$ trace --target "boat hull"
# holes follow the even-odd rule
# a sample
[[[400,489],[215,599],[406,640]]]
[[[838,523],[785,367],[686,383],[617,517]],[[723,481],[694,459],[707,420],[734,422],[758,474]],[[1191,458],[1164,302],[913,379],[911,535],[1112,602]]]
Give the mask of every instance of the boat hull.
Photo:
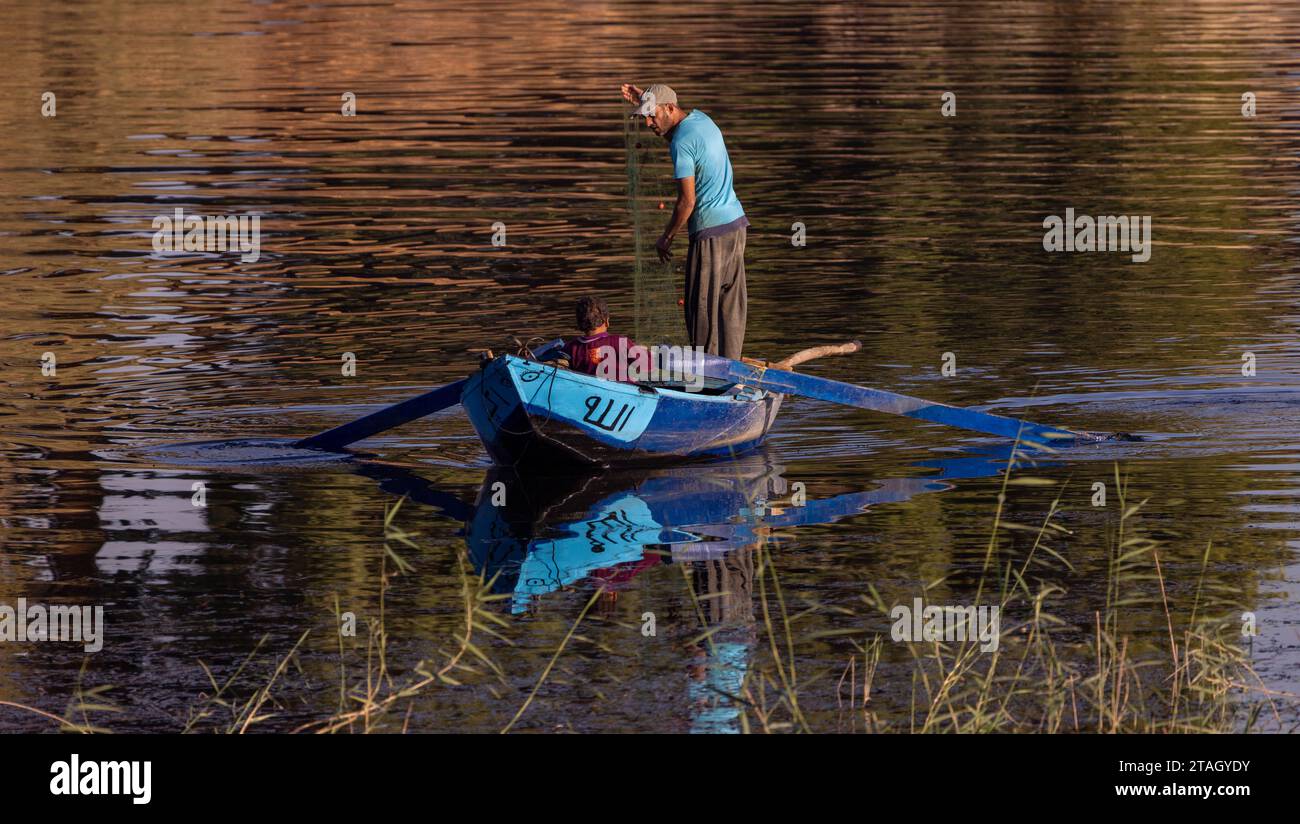
[[[744,390],[735,394],[710,395],[612,382],[547,364],[507,355],[495,358],[468,379],[460,401],[495,464],[549,470],[578,466],[610,466],[740,454],[760,445],[779,412],[782,395],[759,390]]]

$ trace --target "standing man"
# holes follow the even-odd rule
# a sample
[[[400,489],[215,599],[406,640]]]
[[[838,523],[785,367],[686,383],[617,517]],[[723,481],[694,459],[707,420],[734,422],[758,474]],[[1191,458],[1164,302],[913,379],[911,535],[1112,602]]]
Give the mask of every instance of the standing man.
[[[620,88],[625,99],[638,107],[636,115],[645,117],[647,127],[668,141],[678,189],[676,205],[664,233],[655,244],[660,261],[671,259],[673,238],[685,227],[690,233],[686,260],[685,317],[691,345],[703,347],[705,352],[734,359],[741,356],[746,323],[747,299],[744,265],[747,219],[732,186],[732,168],[721,131],[703,111],[681,109],[674,89],[658,83],[643,91],[629,83]]]

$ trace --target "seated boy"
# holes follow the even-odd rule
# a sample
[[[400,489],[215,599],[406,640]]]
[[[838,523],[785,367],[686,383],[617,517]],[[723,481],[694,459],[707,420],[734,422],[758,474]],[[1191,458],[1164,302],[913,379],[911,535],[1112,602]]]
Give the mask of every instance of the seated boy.
[[[649,353],[645,348],[637,345],[624,336],[610,333],[608,327],[610,317],[606,302],[601,298],[585,297],[578,300],[576,306],[576,322],[583,335],[568,340],[564,344],[561,357],[566,360],[571,369],[605,379],[631,383],[646,379],[649,371]]]

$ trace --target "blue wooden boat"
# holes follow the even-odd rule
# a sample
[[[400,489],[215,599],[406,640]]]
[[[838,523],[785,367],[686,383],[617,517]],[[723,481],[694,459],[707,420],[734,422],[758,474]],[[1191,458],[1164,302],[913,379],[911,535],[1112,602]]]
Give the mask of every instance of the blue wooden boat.
[[[503,354],[484,362],[479,372],[467,378],[459,400],[493,460],[499,465],[547,470],[578,466],[612,466],[699,457],[736,455],[754,448],[764,440],[780,409],[782,394],[715,380],[706,381],[701,391],[686,392],[681,384],[629,384],[610,381],[550,364]]]
[[[571,371],[545,362],[563,343],[559,338],[534,351],[529,359],[518,356],[487,357],[477,374],[428,391],[294,443],[297,448],[333,451],[461,402],[490,454],[499,465],[558,469],[566,465],[601,466],[696,457],[736,455],[760,444],[774,421],[785,393],[1011,438],[1030,448],[1048,450],[1081,442],[1141,439],[1127,433],[1078,432],[967,408],[954,407],[896,393],[795,373],[792,368],[815,358],[859,351],[860,342],[812,347],[775,363],[745,359],[738,361],[705,354],[685,371],[706,381],[701,391],[688,391],[680,384],[622,384]]]

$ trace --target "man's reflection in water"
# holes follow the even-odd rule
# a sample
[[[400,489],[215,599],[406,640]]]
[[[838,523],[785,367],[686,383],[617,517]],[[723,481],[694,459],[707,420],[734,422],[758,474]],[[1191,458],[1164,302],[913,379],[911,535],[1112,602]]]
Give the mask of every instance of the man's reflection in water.
[[[740,698],[752,651],[758,641],[753,601],[754,554],[756,545],[751,545],[715,559],[692,562],[689,581],[708,628],[718,630],[694,645],[695,662],[689,667],[688,696],[692,720],[690,733],[739,733],[741,729],[740,717],[743,710]]]

